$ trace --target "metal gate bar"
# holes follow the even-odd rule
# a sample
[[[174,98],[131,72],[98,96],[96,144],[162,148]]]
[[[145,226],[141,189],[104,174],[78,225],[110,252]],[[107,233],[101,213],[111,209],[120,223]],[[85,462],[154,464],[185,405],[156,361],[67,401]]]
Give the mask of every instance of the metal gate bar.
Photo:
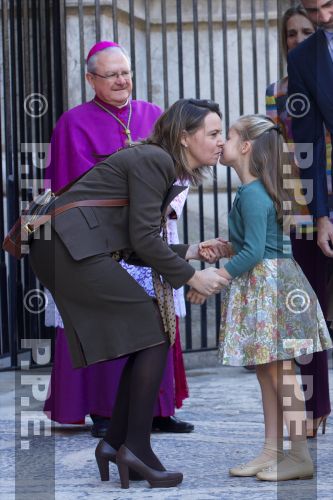
[[[66,32],[69,20],[78,28],[78,44],[76,57],[79,62],[79,102],[85,102],[90,94],[85,79],[85,58],[88,47],[103,37],[122,43],[127,36],[134,77],[133,97],[149,100],[166,107],[176,98],[191,97],[217,99],[223,104],[224,128],[228,128],[235,111],[230,106],[230,99],[234,98],[234,85],[238,86],[236,98],[239,114],[243,114],[248,101],[247,87],[253,85],[253,112],[257,112],[263,105],[263,74],[266,86],[284,74],[284,63],[281,56],[281,15],[288,6],[298,4],[297,0],[268,0],[262,3],[256,0],[247,1],[213,0],[177,0],[173,2],[146,0],[140,4],[130,0],[56,0],[52,2],[45,0],[1,0],[1,21],[4,79],[1,91],[2,123],[1,134],[5,173],[0,180],[0,187],[6,198],[0,208],[0,239],[20,214],[22,197],[26,198],[33,194],[22,189],[22,182],[28,178],[40,179],[43,173],[36,161],[36,144],[49,142],[52,128],[61,113],[73,105],[73,95],[68,93],[67,56]],[[18,263],[0,251],[1,315],[0,357],[10,356],[10,366],[17,367],[21,338],[42,338],[49,332],[44,329],[42,316],[34,317],[22,306],[26,292],[39,287],[26,262]],[[198,309],[186,303],[187,316],[182,327],[186,351],[216,349],[220,317],[220,300],[217,295],[214,300]],[[221,200],[219,180],[220,170],[214,167],[211,183],[197,189],[198,231],[200,239],[219,235]],[[30,116],[25,112],[26,100],[33,92],[45,96],[49,108],[47,113],[38,119]],[[184,210],[182,231],[184,242],[188,242],[193,222],[187,203]],[[247,49],[253,61],[252,77],[244,76],[244,42],[246,36],[252,45]],[[270,57],[272,28],[278,35],[278,68],[273,68]],[[211,230],[206,227],[205,195],[209,191],[211,197],[213,220]],[[230,169],[226,169],[226,205],[229,210],[232,202],[232,179]],[[89,23],[94,26],[93,40],[85,28]],[[202,57],[202,45],[208,46],[207,62]],[[34,144],[35,150],[25,151],[24,144]],[[276,7],[277,17],[271,18],[272,9]],[[231,80],[235,67],[237,72],[236,80]],[[160,51],[160,59],[156,60],[156,50]],[[229,44],[235,38],[234,50]],[[221,53],[221,64],[215,60]],[[215,331],[212,337],[208,323]],[[102,23],[103,16],[107,18],[108,23]],[[264,57],[257,57],[262,49]],[[145,65],[137,64],[144,59]],[[221,96],[222,84],[225,92]]]

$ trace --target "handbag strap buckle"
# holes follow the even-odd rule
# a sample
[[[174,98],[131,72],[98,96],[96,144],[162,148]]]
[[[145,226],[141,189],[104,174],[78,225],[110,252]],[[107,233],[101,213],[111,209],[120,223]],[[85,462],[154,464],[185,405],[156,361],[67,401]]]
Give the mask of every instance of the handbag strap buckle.
[[[28,223],[27,223],[23,225],[22,228],[23,229],[27,232],[28,236],[29,236],[35,232],[37,228],[34,228],[34,226]]]

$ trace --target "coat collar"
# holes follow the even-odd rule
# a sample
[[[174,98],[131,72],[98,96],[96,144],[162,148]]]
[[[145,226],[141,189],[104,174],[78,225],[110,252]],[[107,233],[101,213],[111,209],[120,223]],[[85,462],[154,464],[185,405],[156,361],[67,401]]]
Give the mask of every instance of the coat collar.
[[[166,216],[166,211],[173,199],[186,189],[187,189],[188,186],[186,186],[172,185],[169,189],[166,195],[162,204],[161,209],[162,216]]]

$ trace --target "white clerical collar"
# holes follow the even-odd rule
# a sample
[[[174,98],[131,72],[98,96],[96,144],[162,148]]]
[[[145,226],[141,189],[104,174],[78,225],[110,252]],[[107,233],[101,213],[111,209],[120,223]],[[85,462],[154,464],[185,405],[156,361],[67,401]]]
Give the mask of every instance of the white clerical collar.
[[[119,109],[121,109],[127,106],[129,102],[129,99],[127,99],[127,100],[123,105],[117,106],[115,106]]]

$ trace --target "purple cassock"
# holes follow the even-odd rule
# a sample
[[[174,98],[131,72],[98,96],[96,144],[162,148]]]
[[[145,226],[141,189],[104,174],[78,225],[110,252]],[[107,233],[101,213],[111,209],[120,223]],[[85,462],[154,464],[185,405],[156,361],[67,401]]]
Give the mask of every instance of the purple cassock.
[[[125,129],[117,120],[94,102],[90,101],[65,112],[58,121],[52,136],[49,157],[49,164],[45,177],[51,181],[52,190],[56,191],[86,171],[94,164],[100,161],[102,155],[107,156],[127,145],[127,137]],[[50,418],[60,423],[82,423],[88,413],[106,417],[111,415],[121,373],[127,358],[99,363],[82,369],[73,369],[64,330],[58,327],[56,336],[55,355],[49,390],[49,396],[45,403],[44,409]],[[154,416],[170,416],[174,414],[176,400],[178,408],[188,395],[183,361],[179,341],[170,351],[158,398],[155,405]],[[149,135],[155,122],[162,112],[158,106],[142,101],[131,101],[122,108],[112,106],[94,97],[96,101],[113,113],[130,130],[132,142],[144,139]],[[174,372],[177,373],[178,383],[174,384]]]

